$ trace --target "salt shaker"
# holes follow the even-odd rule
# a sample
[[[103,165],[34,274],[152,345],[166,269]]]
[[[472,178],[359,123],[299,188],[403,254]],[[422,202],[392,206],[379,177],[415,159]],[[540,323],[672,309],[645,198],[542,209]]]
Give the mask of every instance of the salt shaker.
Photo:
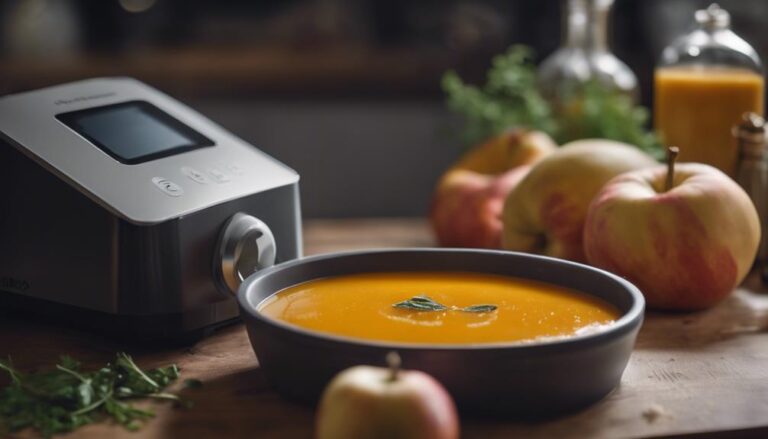
[[[733,128],[733,135],[737,138],[738,150],[738,158],[736,176],[736,181],[749,195],[758,213],[761,226],[761,240],[756,262],[764,267],[768,253],[768,240],[765,235],[768,231],[767,223],[768,205],[768,161],[766,161],[766,127],[765,120],[756,113],[748,112],[743,114],[741,123]],[[768,273],[763,270],[763,277],[765,281]]]

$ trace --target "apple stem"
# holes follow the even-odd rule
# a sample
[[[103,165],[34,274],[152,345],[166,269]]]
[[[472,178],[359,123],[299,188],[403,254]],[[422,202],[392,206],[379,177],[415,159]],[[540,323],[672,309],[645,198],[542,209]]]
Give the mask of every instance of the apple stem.
[[[399,354],[395,351],[390,351],[386,356],[386,361],[389,368],[390,373],[389,377],[389,381],[397,381],[398,375],[401,365],[401,358]]]
[[[679,148],[675,146],[670,146],[667,150],[667,174],[665,188],[665,192],[670,190],[673,188],[674,180],[674,167],[676,159],[679,153]]]

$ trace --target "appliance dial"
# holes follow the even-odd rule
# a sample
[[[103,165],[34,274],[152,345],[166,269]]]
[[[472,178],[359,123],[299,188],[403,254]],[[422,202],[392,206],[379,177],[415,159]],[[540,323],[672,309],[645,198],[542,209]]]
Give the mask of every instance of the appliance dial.
[[[250,215],[242,213],[236,213],[227,221],[222,230],[214,259],[214,273],[221,288],[235,295],[240,285],[245,278],[257,271],[274,265],[276,256],[276,245],[274,237],[269,227],[262,221]]]

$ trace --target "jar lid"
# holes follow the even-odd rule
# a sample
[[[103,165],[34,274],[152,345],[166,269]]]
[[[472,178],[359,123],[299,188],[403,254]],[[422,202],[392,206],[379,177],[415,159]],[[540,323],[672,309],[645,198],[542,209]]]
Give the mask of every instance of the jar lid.
[[[714,3],[705,9],[697,10],[695,13],[695,19],[698,24],[704,28],[710,30],[724,29],[730,27],[730,15],[727,11],[722,9],[718,4]]]

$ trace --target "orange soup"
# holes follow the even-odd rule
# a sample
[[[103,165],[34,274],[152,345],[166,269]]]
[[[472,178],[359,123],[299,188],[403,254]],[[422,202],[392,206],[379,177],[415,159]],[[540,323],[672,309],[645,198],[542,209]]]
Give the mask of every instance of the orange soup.
[[[370,340],[415,343],[441,343],[446,344],[520,342],[553,337],[561,337],[599,329],[618,318],[619,312],[615,307],[593,296],[553,285],[511,277],[471,273],[421,272],[393,272],[350,275],[314,280],[284,289],[263,302],[259,307],[261,314],[301,327],[325,333]]]

